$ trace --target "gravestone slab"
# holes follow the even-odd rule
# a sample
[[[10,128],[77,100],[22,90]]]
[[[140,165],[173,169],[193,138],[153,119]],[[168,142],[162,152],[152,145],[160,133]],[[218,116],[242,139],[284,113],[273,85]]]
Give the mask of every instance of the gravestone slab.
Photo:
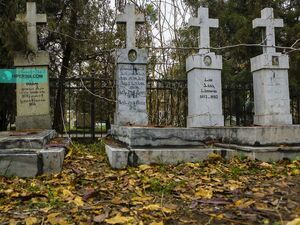
[[[144,16],[135,13],[134,5],[127,5],[125,8],[125,12],[117,17],[117,23],[126,23],[126,49],[118,49],[116,52],[117,65],[116,72],[116,80],[117,84],[116,89],[116,98],[117,96],[114,124],[121,125],[148,125],[147,104],[146,98],[147,96],[146,90],[147,80],[146,68],[148,55],[148,51],[145,49],[139,49],[135,47],[136,39],[135,31],[136,33],[136,23],[141,23],[145,21]]]
[[[251,70],[253,74],[254,102],[254,108],[255,112],[254,119],[254,124],[259,125],[287,125],[292,124],[292,116],[290,112],[290,107],[289,84],[288,79],[289,59],[287,55],[276,52],[275,45],[275,27],[283,27],[283,19],[274,19],[273,8],[266,8],[261,11],[261,18],[253,20],[253,28],[260,27],[265,27],[265,35],[263,36],[265,45],[263,48],[263,54],[251,59]]]
[[[189,26],[200,27],[200,32],[199,53],[188,57],[186,62],[188,81],[188,108],[187,127],[219,126],[224,126],[224,118],[222,110],[222,92],[221,81],[222,57],[210,52],[210,42],[209,31],[210,27],[218,27],[218,19],[209,19],[208,14],[208,8],[199,7],[198,12],[198,17],[189,19]]]
[[[43,74],[44,78],[44,82],[17,83],[16,95],[17,97],[17,109],[16,126],[17,130],[34,129],[51,129],[50,105],[49,84],[48,74],[49,56],[47,52],[38,50],[37,31],[36,24],[46,24],[47,19],[45,14],[36,14],[36,2],[27,2],[27,9],[26,14],[21,14],[17,15],[16,21],[21,22],[25,22],[27,25],[27,30],[28,34],[27,41],[32,51],[31,54],[17,53],[14,59],[14,64],[17,70],[27,69],[31,69],[33,78],[36,74],[36,70],[45,71]]]

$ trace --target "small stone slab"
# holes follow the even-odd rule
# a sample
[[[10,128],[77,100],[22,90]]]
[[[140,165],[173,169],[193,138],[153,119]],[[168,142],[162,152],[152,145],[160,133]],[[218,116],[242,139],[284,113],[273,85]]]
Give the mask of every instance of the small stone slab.
[[[215,146],[223,148],[236,150],[240,156],[244,156],[248,157],[253,160],[258,160],[262,161],[271,162],[278,161],[284,159],[288,159],[293,160],[300,159],[300,146],[269,146],[261,147],[245,146],[230,144],[217,143]]]
[[[237,153],[233,150],[218,148],[193,147],[171,148],[139,148],[129,149],[118,147],[114,147],[110,145],[106,145],[106,151],[111,167],[115,169],[123,169],[129,166],[135,166],[145,164],[176,164],[188,162],[197,162],[209,159],[209,154],[214,153],[219,154],[225,158],[233,158]]]
[[[130,147],[145,146],[177,146],[198,145],[202,145],[207,141],[213,141],[240,145],[251,146],[266,146],[289,145],[300,145],[300,125],[288,125],[284,126],[276,126],[254,127],[213,127],[191,128],[164,128],[142,127],[112,126],[111,133],[114,138],[124,143]]]
[[[0,152],[4,149],[24,148],[25,149],[43,149],[45,146],[49,141],[57,136],[57,134],[55,130],[45,130],[41,131],[37,131],[19,132],[0,132]]]
[[[48,149],[36,150],[25,149],[27,150],[21,149],[10,149],[0,150],[0,176],[7,176],[30,177],[34,177],[40,175],[44,173],[59,173],[62,169],[63,161],[65,153],[65,148],[52,148]]]

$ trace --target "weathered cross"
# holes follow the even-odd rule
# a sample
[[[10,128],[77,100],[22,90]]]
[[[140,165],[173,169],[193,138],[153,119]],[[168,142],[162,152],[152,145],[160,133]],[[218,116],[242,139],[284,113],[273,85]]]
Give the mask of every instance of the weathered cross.
[[[281,19],[274,19],[274,17],[273,8],[264,8],[261,12],[261,18],[257,18],[253,20],[253,28],[260,27],[266,27],[265,35],[263,36],[263,40],[266,46],[267,47],[263,47],[263,52],[266,53],[272,53],[276,52],[275,45],[275,27],[283,27],[283,20]]]
[[[27,2],[27,9],[26,14],[18,14],[16,20],[16,21],[20,22],[24,22],[27,23],[27,29],[28,35],[27,40],[29,45],[33,50],[38,51],[37,31],[36,25],[38,24],[42,25],[47,23],[47,19],[46,14],[37,14],[36,7],[36,3],[34,2]]]
[[[200,7],[199,6],[198,13],[198,17],[193,17],[189,19],[189,26],[200,27],[200,34],[199,45],[200,49],[199,52],[200,54],[204,54],[210,52],[210,27],[214,28],[218,28],[219,24],[219,20],[217,19],[210,19],[209,17],[209,13],[208,8]]]
[[[118,23],[122,23],[127,25],[126,28],[126,47],[129,48],[135,48],[136,46],[136,23],[141,23],[145,22],[145,19],[143,15],[141,14],[135,14],[135,6],[133,5],[126,5],[125,9],[123,14],[118,15],[116,22]]]

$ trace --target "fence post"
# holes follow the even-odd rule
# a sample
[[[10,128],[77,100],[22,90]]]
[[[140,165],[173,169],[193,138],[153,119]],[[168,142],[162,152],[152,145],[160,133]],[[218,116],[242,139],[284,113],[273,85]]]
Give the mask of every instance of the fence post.
[[[95,91],[95,82],[94,84],[95,78],[95,73],[96,72],[92,71],[91,76],[92,76],[91,83],[91,94],[92,92],[91,101],[91,137],[94,142],[95,139],[95,95],[94,97]]]

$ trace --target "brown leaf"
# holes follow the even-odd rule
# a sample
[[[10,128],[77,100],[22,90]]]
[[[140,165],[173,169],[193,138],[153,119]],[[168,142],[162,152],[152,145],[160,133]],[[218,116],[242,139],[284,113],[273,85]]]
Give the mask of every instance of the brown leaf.
[[[108,216],[109,215],[105,213],[94,217],[93,221],[99,223],[103,222]]]

